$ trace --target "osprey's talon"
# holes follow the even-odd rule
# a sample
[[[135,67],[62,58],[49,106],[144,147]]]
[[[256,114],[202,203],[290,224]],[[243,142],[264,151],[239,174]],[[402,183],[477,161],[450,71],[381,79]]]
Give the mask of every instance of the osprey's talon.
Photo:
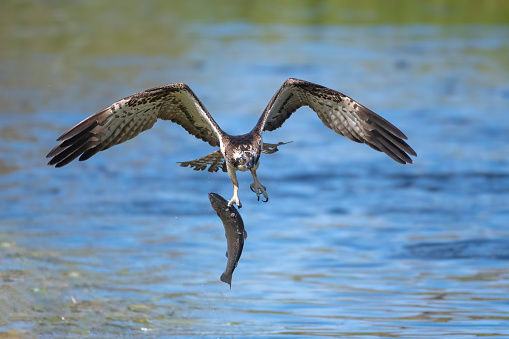
[[[257,197],[257,200],[260,201],[260,194],[263,194],[263,197],[267,200],[263,200],[261,201],[267,202],[268,200],[268,196],[266,192],[266,187],[262,185],[258,182],[255,182],[250,185],[251,190],[256,193]]]
[[[239,199],[239,198],[234,196],[233,198],[232,196],[232,199],[228,201],[228,207],[230,207],[235,204],[236,204],[239,209],[242,208],[242,205]]]
[[[252,192],[256,193],[251,184],[250,187],[250,188]]]

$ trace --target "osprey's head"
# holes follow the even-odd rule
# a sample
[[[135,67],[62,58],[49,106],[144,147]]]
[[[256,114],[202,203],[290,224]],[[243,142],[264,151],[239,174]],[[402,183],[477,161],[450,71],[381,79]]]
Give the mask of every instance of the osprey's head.
[[[237,170],[244,171],[250,170],[254,168],[257,168],[260,155],[258,152],[249,150],[243,151],[239,150],[234,152],[231,163]]]

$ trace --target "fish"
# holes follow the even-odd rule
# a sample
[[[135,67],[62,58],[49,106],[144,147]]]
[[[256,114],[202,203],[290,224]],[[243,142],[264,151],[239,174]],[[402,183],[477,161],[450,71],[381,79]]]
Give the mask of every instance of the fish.
[[[227,240],[227,249],[226,256],[228,259],[225,271],[223,273],[220,278],[221,281],[227,283],[231,287],[232,274],[236,267],[241,256],[244,244],[244,241],[247,237],[247,233],[245,230],[243,221],[237,209],[233,205],[229,207],[228,205],[228,201],[218,194],[216,193],[209,193],[208,195],[211,205],[223,223],[225,231],[225,236]]]

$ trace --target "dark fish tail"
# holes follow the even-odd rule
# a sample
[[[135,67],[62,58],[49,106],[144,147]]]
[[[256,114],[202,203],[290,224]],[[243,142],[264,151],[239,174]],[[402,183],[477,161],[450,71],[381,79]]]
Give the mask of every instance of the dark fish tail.
[[[220,279],[221,281],[226,283],[229,284],[231,290],[231,284],[232,276],[231,274],[227,274],[226,271],[221,275]]]

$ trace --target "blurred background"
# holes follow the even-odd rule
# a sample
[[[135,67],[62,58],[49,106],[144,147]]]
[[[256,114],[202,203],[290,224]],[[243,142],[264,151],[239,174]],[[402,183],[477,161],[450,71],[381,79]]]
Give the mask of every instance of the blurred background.
[[[509,336],[509,234],[507,223],[509,216],[509,2],[492,0],[359,1],[55,1],[2,1],[0,11],[0,338],[52,337],[288,337],[445,337]],[[224,228],[207,201],[209,191],[231,198],[232,186],[226,173],[194,172],[175,163],[204,156],[214,150],[170,122],[161,122],[133,140],[58,170],[47,166],[45,156],[56,144],[55,139],[73,125],[117,100],[145,89],[173,82],[187,82],[221,126],[230,134],[248,133],[279,86],[289,77],[309,80],[345,93],[395,124],[409,137],[408,143],[419,153],[413,165],[403,166],[364,145],[355,144],[325,128],[310,108],[302,108],[279,130],[265,134],[264,142],[294,141],[273,155],[263,155],[258,175],[271,200],[259,203],[249,189],[251,175],[239,173],[241,211],[248,236],[230,288],[218,279],[226,266]]]

